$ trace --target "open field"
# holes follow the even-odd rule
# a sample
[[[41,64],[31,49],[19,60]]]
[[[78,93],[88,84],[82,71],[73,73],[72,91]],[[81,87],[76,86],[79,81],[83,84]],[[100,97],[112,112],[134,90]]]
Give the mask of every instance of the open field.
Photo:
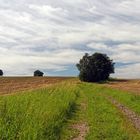
[[[52,84],[58,83],[65,80],[70,79],[72,78],[66,77],[0,77],[0,94],[7,94],[15,92],[22,91],[30,89],[37,89],[39,88],[48,86]]]
[[[139,94],[140,96],[140,80],[115,80],[117,81],[108,82],[110,83],[106,84],[107,86],[118,89],[126,91],[128,91]]]
[[[78,79],[74,78],[47,78],[37,78],[39,79],[31,78],[21,78],[23,79],[17,78],[13,80],[17,81],[18,89],[19,90],[11,90],[12,94],[15,91],[18,93],[5,96],[0,96],[0,139],[3,140],[140,140],[140,96],[136,94],[133,94],[133,90],[126,91],[119,89],[115,89],[108,87],[111,85],[103,84],[96,84],[80,82]],[[3,78],[2,81],[7,81],[7,86],[9,80],[11,83],[11,79]],[[22,83],[31,85],[24,89]],[[32,89],[38,85],[39,88],[31,91],[25,89]],[[49,82],[51,86],[47,86]],[[131,81],[134,83],[137,81]],[[19,93],[24,90],[21,94]],[[47,82],[42,82],[46,80]]]

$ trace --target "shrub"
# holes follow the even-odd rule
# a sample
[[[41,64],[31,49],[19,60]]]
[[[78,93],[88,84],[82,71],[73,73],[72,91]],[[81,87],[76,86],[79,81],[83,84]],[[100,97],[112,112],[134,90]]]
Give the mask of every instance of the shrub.
[[[0,76],[3,76],[3,72],[4,71],[0,70]]]
[[[45,74],[39,70],[36,70],[34,73],[35,78],[37,76],[43,76]]]

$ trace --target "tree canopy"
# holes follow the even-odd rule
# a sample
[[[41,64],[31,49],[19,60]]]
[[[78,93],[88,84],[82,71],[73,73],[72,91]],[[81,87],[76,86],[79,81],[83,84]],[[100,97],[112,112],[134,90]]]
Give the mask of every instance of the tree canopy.
[[[108,79],[111,73],[114,73],[114,65],[113,60],[110,59],[106,54],[98,53],[94,53],[93,55],[89,55],[87,52],[83,57],[84,58],[80,59],[79,64],[78,62],[77,67],[80,72],[79,77],[81,81],[92,82],[97,82],[101,81],[106,80]]]

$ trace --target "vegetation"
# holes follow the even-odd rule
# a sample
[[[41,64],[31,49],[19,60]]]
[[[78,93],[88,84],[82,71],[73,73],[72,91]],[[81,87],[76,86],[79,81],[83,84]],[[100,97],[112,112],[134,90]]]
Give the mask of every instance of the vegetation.
[[[77,67],[80,72],[79,76],[80,80],[88,82],[97,82],[101,81],[106,80],[108,79],[110,74],[113,73],[114,73],[114,64],[112,60],[110,60],[110,59],[106,54],[96,53],[90,56],[90,55],[86,53],[80,61],[78,65],[77,63]]]
[[[77,93],[76,88],[72,87],[68,84],[63,83],[62,85],[51,87],[47,89],[43,89],[30,92],[28,92],[12,96],[1,97],[0,100],[0,139],[3,140],[14,140],[18,139],[25,140],[55,140],[59,139],[60,134],[60,130],[61,130],[63,125],[70,116],[75,104],[74,104],[76,99]]]
[[[102,94],[104,94],[104,91],[102,90],[102,86],[95,84],[87,84],[85,83],[79,86],[82,90],[83,88],[82,93],[83,98],[86,98],[88,102],[86,103],[88,104],[85,117],[87,118],[89,126],[90,126],[90,130],[86,138],[88,140],[100,140],[104,139],[109,140],[129,140],[133,139],[138,140],[140,137],[139,133],[125,117],[121,114],[120,110],[119,110],[116,108],[109,102],[106,99]],[[108,88],[107,87],[106,92],[110,92],[112,90]]]
[[[132,94],[134,93],[119,90],[115,89],[105,88],[107,87],[102,87],[101,89],[100,87],[100,92],[104,94],[106,94],[112,97],[129,108],[135,112],[140,115],[140,96],[138,95]]]
[[[78,85],[80,92],[80,93],[78,97],[78,100],[76,100],[76,104],[78,105],[78,109],[75,114],[75,115],[71,121],[69,122],[69,126],[70,126],[75,123],[80,124],[82,119],[82,121],[87,121],[89,128],[89,132],[87,133],[86,140],[102,140],[106,139],[107,140],[130,140],[135,139],[133,140],[138,140],[140,139],[140,135],[139,133],[121,112],[121,111],[116,108],[103,96],[104,92],[102,94],[102,85],[86,83],[82,83]],[[63,140],[66,140],[73,136],[74,137],[77,133],[75,135],[75,131],[72,127],[71,130],[68,126],[69,129],[65,129],[65,139]],[[86,104],[86,110],[81,109],[84,107],[79,108],[80,104],[82,104],[80,105]],[[106,88],[106,92],[110,92],[111,90],[112,89]]]
[[[0,68],[0,76],[3,76],[3,72]]]
[[[29,91],[7,96],[0,96],[0,139],[3,140],[59,140],[67,140],[71,138],[75,137],[80,134],[71,126],[74,124],[79,124],[85,122],[88,124],[89,130],[86,137],[86,140],[103,140],[101,139],[111,140],[115,139],[116,140],[140,140],[140,134],[122,113],[109,102],[103,95],[112,95],[114,99],[118,99],[121,102],[125,103],[128,107],[132,108],[136,112],[137,112],[138,103],[135,95],[125,94],[123,91],[119,94],[118,90],[113,90],[109,88],[104,87],[98,84],[84,83],[80,82],[77,80],[72,79],[66,81],[59,84],[52,85],[47,88]],[[134,109],[136,107],[137,109]]]
[[[45,74],[39,70],[37,70],[34,72],[34,76],[43,76]]]

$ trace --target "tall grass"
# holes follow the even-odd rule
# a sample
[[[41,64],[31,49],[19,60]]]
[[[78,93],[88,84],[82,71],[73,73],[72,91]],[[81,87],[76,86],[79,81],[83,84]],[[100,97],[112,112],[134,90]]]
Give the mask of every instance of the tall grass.
[[[0,97],[0,139],[3,140],[58,140],[61,132],[61,129],[68,118],[74,107],[77,95],[77,91],[73,84],[73,86],[70,86],[70,82],[69,84],[64,83],[60,85],[59,84],[47,89],[43,89],[30,92],[23,93],[19,95],[14,95],[10,96]]]

